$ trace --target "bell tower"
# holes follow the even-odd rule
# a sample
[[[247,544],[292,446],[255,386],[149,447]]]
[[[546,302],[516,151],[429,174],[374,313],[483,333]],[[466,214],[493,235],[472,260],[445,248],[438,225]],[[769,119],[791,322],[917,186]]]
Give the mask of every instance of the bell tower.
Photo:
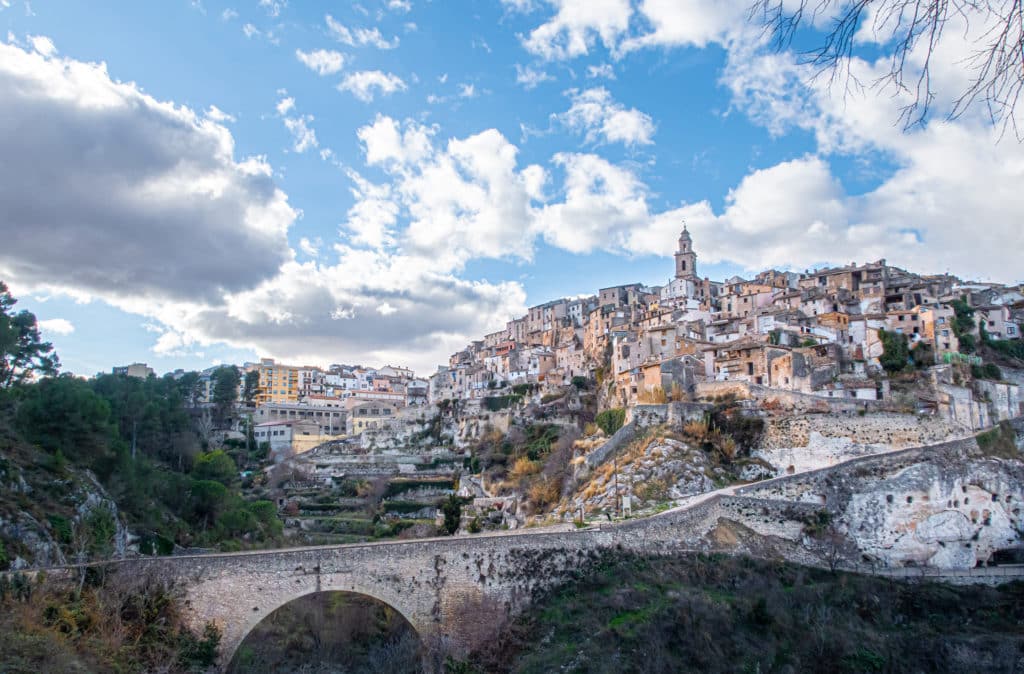
[[[693,249],[692,241],[684,221],[684,227],[680,235],[678,242],[678,251],[674,254],[675,258],[676,268],[675,278],[686,278],[697,279],[696,262],[697,256]]]

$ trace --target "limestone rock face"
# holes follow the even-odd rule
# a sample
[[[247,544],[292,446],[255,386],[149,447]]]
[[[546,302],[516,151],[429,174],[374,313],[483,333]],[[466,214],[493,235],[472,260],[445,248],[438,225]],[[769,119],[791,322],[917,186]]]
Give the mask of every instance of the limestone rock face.
[[[629,496],[633,509],[651,507],[715,489],[715,480],[725,477],[719,466],[713,465],[704,451],[679,440],[662,437],[631,449],[617,458],[617,481],[620,495]],[[614,512],[617,506],[615,493],[616,477],[611,460],[606,460],[585,479],[575,493],[563,502],[561,510],[563,515],[578,513],[581,507],[588,513]]]
[[[940,462],[916,464],[883,479],[867,479],[849,487],[853,491],[841,514],[841,521],[863,554],[887,566],[919,565],[950,569],[969,568],[988,561],[996,550],[1020,545],[1023,533],[1020,506],[1024,496],[1024,484],[1020,462],[991,459],[971,459],[959,465],[948,465]]]

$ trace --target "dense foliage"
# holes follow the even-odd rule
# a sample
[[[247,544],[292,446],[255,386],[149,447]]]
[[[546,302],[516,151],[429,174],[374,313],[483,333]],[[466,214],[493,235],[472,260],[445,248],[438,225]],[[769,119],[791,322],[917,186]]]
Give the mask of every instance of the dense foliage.
[[[53,463],[92,470],[114,498],[134,529],[147,537],[169,540],[185,546],[209,546],[240,537],[253,544],[279,538],[283,526],[275,514],[256,516],[239,494],[239,470],[233,457],[222,450],[202,452],[203,440],[196,430],[200,412],[186,408],[181,384],[170,377],[141,380],[123,376],[105,375],[89,381],[67,376],[46,379],[10,392],[4,412],[12,415],[17,439],[49,454]]]
[[[33,366],[22,356],[11,356],[10,344],[2,341],[5,361],[2,371],[12,384],[0,388],[0,449],[5,450],[3,460],[13,460],[37,479],[34,498],[22,501],[11,498],[2,504],[5,508],[42,510],[34,516],[48,520],[66,553],[80,559],[83,545],[92,556],[101,556],[109,546],[85,544],[86,539],[106,538],[107,544],[117,526],[112,522],[107,526],[86,515],[64,510],[72,469],[92,471],[111,495],[133,531],[143,536],[142,551],[169,553],[175,543],[184,546],[222,546],[261,545],[279,539],[283,526],[270,502],[246,502],[240,494],[239,468],[235,456],[247,462],[251,455],[239,449],[233,455],[222,450],[206,451],[211,435],[210,411],[196,404],[198,373],[144,379],[110,374],[86,380],[69,375],[49,376],[35,381],[31,375],[54,374],[56,358],[48,358],[27,375],[24,369]],[[237,396],[239,377],[236,368],[221,368],[215,375],[214,408],[231,409]],[[12,318],[9,311],[14,301],[0,282],[0,333],[14,324],[35,326],[35,318],[23,311]],[[43,343],[37,350],[48,354],[53,348]],[[16,541],[1,542],[5,550],[16,545]],[[4,553],[0,569],[9,564]]]
[[[14,575],[10,581],[0,576],[0,671],[12,674],[38,674],[42,672],[166,672],[170,674],[207,671],[215,663],[221,632],[210,623],[200,635],[187,628],[177,598],[172,589],[147,580],[91,575],[82,589],[56,583],[37,585],[24,576]]]
[[[952,326],[954,333],[958,339],[961,353],[973,353],[976,348],[976,341],[973,333],[974,327],[974,311],[969,305],[965,299],[959,298],[950,303],[955,315],[952,322]]]
[[[578,580],[549,595],[506,630],[499,642],[456,669],[463,672],[927,672],[1016,672],[1024,652],[1024,584],[1017,583],[999,588],[901,582],[729,556],[695,556],[672,558],[643,558],[606,552]]]
[[[611,436],[623,426],[625,419],[625,409],[621,408],[613,408],[608,410],[603,411],[596,415],[595,422],[597,425],[606,435]]]
[[[887,372],[893,373],[903,371],[908,365],[910,358],[910,351],[906,335],[891,331],[879,330],[879,335],[883,348],[883,353],[880,359],[880,363]]]
[[[36,317],[29,311],[14,312],[13,308],[17,301],[9,292],[5,283],[0,280],[0,388],[5,388],[30,381],[37,375],[45,376],[55,374],[59,366],[59,360],[50,343],[42,341],[38,329]]]

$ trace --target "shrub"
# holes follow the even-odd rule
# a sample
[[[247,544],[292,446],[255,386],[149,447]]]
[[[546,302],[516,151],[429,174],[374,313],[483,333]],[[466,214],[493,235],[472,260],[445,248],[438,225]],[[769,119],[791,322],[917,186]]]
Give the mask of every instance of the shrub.
[[[987,455],[1010,459],[1020,459],[1021,453],[1016,444],[1016,432],[1008,421],[1002,421],[996,427],[977,435],[976,439],[980,449]]]
[[[510,478],[519,482],[524,478],[540,472],[542,465],[540,461],[532,460],[526,457],[517,459],[509,473]]]
[[[523,396],[520,394],[511,394],[513,395],[495,396],[489,396],[484,398],[484,405],[488,411],[494,412],[509,408],[522,402]]]
[[[604,431],[606,435],[611,436],[623,426],[625,419],[625,409],[621,408],[613,408],[602,412],[597,415],[594,422]]]
[[[444,518],[443,524],[441,526],[441,532],[447,535],[452,535],[456,533],[460,525],[462,508],[465,500],[453,494],[443,501],[441,508]]]
[[[990,348],[1003,355],[1020,360],[1024,360],[1024,340],[990,340],[986,343]]]
[[[1000,380],[1002,379],[1002,374],[1000,368],[996,365],[992,363],[987,363],[982,365],[972,365],[971,370],[972,376],[977,379]]]
[[[218,450],[201,454],[195,461],[192,472],[194,478],[200,480],[214,480],[225,485],[231,485],[237,477],[237,467],[234,460],[222,450]]]
[[[258,527],[258,521],[254,515],[248,509],[240,508],[235,508],[226,512],[218,519],[218,524],[224,536],[236,537],[245,535],[254,532]]]
[[[589,382],[587,378],[582,376],[574,376],[571,380],[571,385],[575,387],[576,389],[581,390],[588,388]]]
[[[558,501],[561,495],[561,481],[554,477],[540,479],[530,487],[528,494],[528,498],[539,511]]]
[[[213,623],[207,623],[204,628],[202,637],[198,638],[190,632],[183,631],[178,645],[179,655],[178,661],[180,666],[187,671],[205,671],[216,664],[217,652],[221,638],[220,629]]]
[[[682,431],[684,435],[693,441],[700,443],[704,442],[708,432],[708,422],[706,418],[705,419],[688,421],[683,426]]]
[[[714,447],[719,453],[723,460],[727,463],[735,459],[737,454],[737,443],[733,438],[716,430],[711,435],[711,442]]]
[[[669,495],[669,484],[668,479],[663,477],[646,480],[635,491],[636,496],[643,502],[659,502],[667,500]]]
[[[71,524],[67,518],[55,514],[47,515],[47,519],[52,527],[54,540],[66,546],[72,542],[72,531]]]
[[[664,404],[668,402],[668,397],[662,387],[655,387],[650,391],[644,391],[638,396],[639,402],[651,404]]]
[[[880,359],[881,366],[888,372],[899,372],[905,369],[911,356],[906,335],[879,329],[878,334],[883,346],[883,353]]]

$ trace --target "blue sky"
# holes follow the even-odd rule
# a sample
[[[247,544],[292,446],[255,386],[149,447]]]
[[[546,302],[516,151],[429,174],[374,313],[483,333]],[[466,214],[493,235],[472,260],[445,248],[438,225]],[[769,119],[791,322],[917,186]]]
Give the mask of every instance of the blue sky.
[[[672,271],[671,254],[684,217],[693,233],[703,275],[720,278],[771,267],[797,268],[881,258],[918,270],[1018,282],[1022,214],[1020,145],[998,141],[980,114],[949,122],[942,116],[963,80],[954,67],[940,69],[935,117],[907,133],[897,124],[900,99],[883,90],[844,97],[813,80],[793,52],[764,48],[742,2],[593,0],[370,1],[359,3],[259,2],[55,3],[0,0],[0,92],[13,116],[0,131],[3,155],[19,159],[1,199],[0,230],[12,244],[0,253],[0,275],[43,322],[68,370],[87,375],[127,361],[145,361],[162,371],[273,356],[294,362],[403,362],[426,371],[465,341],[497,328],[527,305],[624,282],[662,283]],[[866,79],[881,71],[879,39],[864,35],[852,68]],[[969,46],[958,36],[947,48],[950,64]]]

